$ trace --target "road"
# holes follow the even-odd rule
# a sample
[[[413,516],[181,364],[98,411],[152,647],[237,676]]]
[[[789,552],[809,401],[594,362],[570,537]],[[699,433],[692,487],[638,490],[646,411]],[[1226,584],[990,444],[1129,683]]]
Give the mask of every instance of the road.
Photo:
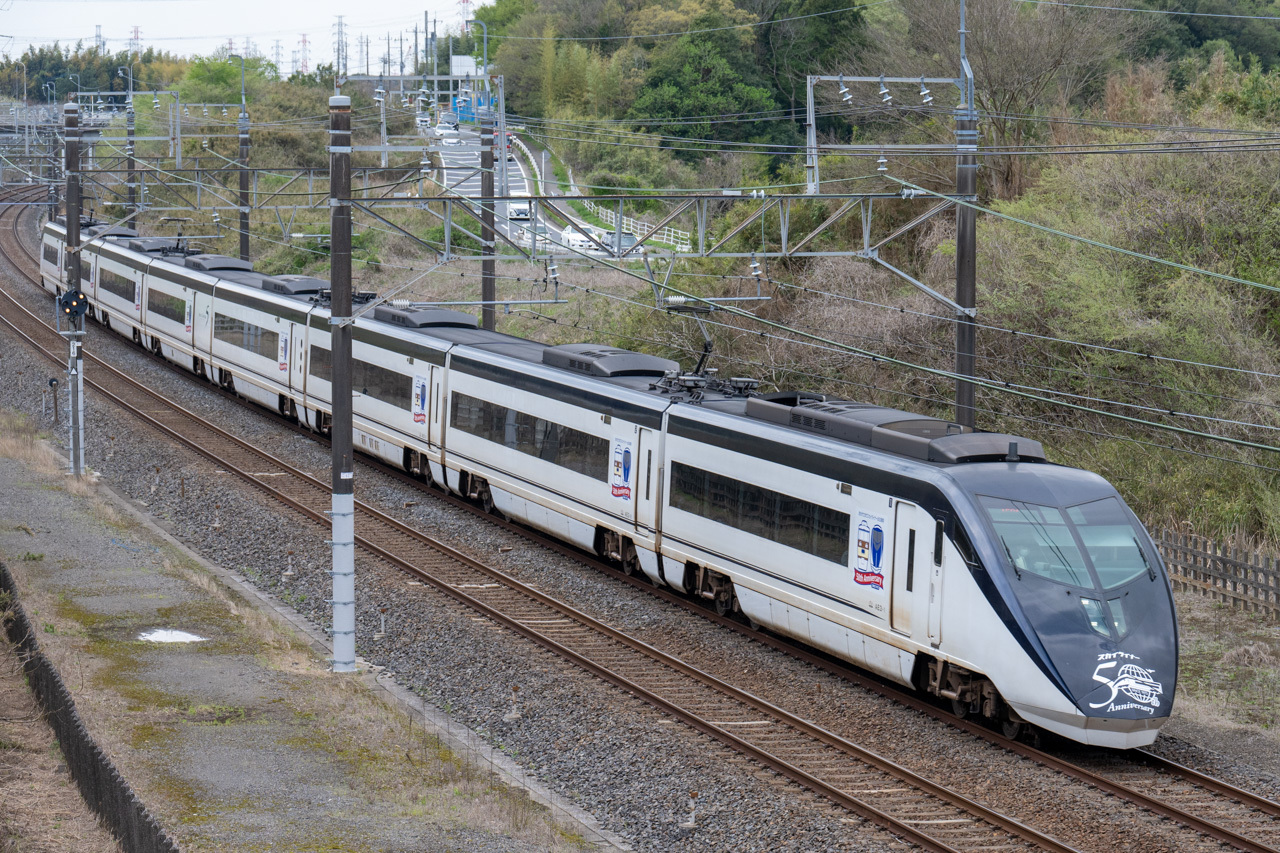
[[[461,143],[452,145],[440,143],[442,170],[441,182],[455,195],[477,197],[481,196],[481,180],[480,165],[481,149],[478,131],[471,127],[459,126],[458,138]],[[534,224],[532,220],[509,220],[509,203],[500,201],[495,204],[495,227],[515,242],[528,244],[530,231]],[[509,194],[531,194],[531,186],[525,164],[518,159],[508,161]],[[495,194],[497,191],[497,175],[495,175]]]

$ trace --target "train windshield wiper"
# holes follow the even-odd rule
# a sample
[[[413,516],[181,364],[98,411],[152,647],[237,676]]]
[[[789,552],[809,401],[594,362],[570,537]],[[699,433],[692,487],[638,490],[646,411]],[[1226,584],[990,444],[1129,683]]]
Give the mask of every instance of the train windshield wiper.
[[[1155,570],[1146,557],[1145,553],[1140,545],[1136,536],[1132,536],[1132,540],[1146,568],[1150,579],[1154,581],[1157,577]]]
[[[1017,579],[1021,580],[1021,571],[1013,557],[1005,539],[1001,536],[1001,542],[1008,557],[1010,564],[1013,568]]]

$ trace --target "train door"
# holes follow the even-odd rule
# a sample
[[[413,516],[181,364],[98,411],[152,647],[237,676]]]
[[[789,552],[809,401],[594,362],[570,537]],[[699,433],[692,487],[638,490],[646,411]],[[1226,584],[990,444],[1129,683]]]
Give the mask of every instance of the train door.
[[[661,498],[658,494],[657,477],[658,468],[660,464],[657,434],[652,430],[641,427],[637,428],[635,462],[636,467],[635,496],[635,523],[637,530],[647,537],[652,535],[655,524],[655,503]]]
[[[946,521],[943,517],[934,520],[934,532],[931,558],[928,565],[929,576],[928,603],[928,638],[932,646],[937,647],[941,641],[941,600]]]
[[[918,508],[912,504],[900,501],[895,506],[895,541],[894,545],[891,599],[891,628],[910,637],[911,631],[911,621],[920,539],[917,521]]]
[[[292,350],[289,360],[288,383],[292,397],[297,401],[301,401],[305,385],[306,358],[307,352],[307,328],[304,324],[290,323],[287,333],[292,344]]]
[[[406,431],[428,445],[432,444],[433,430],[438,416],[432,411],[438,370],[436,366],[424,363],[415,365],[414,369],[411,401],[413,425]]]

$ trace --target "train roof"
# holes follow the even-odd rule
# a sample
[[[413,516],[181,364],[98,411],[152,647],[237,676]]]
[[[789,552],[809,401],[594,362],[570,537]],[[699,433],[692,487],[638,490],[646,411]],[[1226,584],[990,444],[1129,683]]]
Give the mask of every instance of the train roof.
[[[767,423],[793,431],[937,465],[1047,461],[1039,441],[1002,433],[978,432],[957,423],[871,404],[794,391],[756,395],[754,379],[718,380],[713,370],[698,376],[681,374],[678,361],[602,344],[584,343],[550,345],[482,328],[473,314],[395,299],[361,316],[361,324],[376,324],[378,332],[412,342],[466,348],[473,363],[486,354],[551,369],[553,374],[530,370],[544,378],[554,375],[572,386],[574,378],[643,394],[652,400],[650,411],[680,402],[747,421],[738,428],[749,433],[751,421]],[[216,278],[281,297],[308,312],[318,305],[324,309],[330,284],[321,278],[296,275],[271,276],[254,271],[251,263],[224,255],[186,252],[178,238],[140,237],[126,229],[112,242],[183,270]],[[975,488],[981,488],[982,476],[976,467],[972,478]],[[102,223],[81,220],[86,228],[102,227]],[[1084,493],[1094,488],[1081,482]],[[358,294],[369,300],[374,294]]]

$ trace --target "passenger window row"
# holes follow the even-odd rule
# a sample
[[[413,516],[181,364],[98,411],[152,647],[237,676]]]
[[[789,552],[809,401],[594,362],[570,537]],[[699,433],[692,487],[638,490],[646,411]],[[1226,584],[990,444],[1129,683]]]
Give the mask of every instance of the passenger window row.
[[[846,562],[850,532],[850,515],[842,512],[679,462],[673,462],[671,470],[671,506],[842,565]]]
[[[458,430],[485,439],[604,482],[608,482],[609,440],[513,409],[455,392],[451,395],[450,425]]]
[[[408,411],[411,401],[411,382],[409,377],[384,367],[353,359],[352,364],[352,387],[354,392],[366,395]],[[332,354],[330,350],[314,345],[310,347],[310,360],[309,371],[312,376],[322,380],[332,382]]]
[[[275,361],[278,356],[279,337],[277,333],[239,319],[220,314],[215,314],[214,337],[218,340]]]

